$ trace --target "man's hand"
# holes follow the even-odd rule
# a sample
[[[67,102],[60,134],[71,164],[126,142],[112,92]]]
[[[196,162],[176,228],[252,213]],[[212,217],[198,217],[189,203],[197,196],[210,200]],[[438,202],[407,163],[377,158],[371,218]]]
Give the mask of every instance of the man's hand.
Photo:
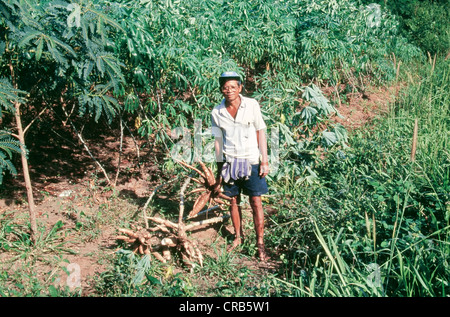
[[[260,171],[259,173],[260,177],[264,177],[268,175],[269,171],[269,166],[268,162],[261,162],[260,167]]]

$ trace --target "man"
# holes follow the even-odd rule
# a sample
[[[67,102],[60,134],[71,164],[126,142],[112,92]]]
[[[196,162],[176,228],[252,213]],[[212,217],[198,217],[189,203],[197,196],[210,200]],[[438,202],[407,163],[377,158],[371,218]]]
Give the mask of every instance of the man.
[[[269,191],[265,178],[269,171],[267,149],[267,142],[265,132],[266,126],[262,116],[259,104],[255,99],[245,97],[241,95],[243,88],[241,78],[236,72],[224,72],[219,78],[220,89],[224,98],[221,103],[213,109],[211,114],[212,132],[215,138],[215,150],[218,167],[217,180],[221,175],[223,179],[223,193],[232,198],[230,212],[235,234],[235,238],[230,250],[241,244],[243,239],[242,222],[242,215],[240,205],[240,197],[241,193],[248,195],[252,211],[256,235],[256,242],[259,258],[263,261],[267,260],[264,243],[264,215],[261,196]]]

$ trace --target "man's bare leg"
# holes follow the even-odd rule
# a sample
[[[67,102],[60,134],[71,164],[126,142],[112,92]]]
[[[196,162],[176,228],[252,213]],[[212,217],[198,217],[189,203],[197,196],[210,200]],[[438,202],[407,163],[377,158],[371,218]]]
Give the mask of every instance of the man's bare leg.
[[[232,250],[238,246],[242,243],[243,236],[242,225],[242,216],[241,207],[239,206],[240,202],[240,195],[232,197],[230,209],[231,218],[235,232],[235,238],[231,247],[229,250],[230,251]]]
[[[250,203],[253,213],[254,224],[256,235],[256,243],[258,250],[258,255],[262,261],[267,261],[267,256],[265,251],[264,240],[264,215],[261,196],[251,196],[250,199]]]

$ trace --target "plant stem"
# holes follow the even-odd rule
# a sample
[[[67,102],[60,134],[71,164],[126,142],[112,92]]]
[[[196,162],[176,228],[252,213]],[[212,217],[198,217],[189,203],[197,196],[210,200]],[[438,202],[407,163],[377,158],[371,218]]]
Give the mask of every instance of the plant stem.
[[[27,195],[28,207],[29,211],[31,232],[30,238],[34,245],[36,241],[37,226],[36,219],[36,211],[31,180],[29,170],[26,147],[25,146],[25,132],[22,125],[21,114],[20,109],[21,103],[15,101],[15,118],[17,130],[17,136],[19,140],[20,144],[21,152],[21,157],[24,179]],[[18,86],[15,77],[12,61],[10,61],[9,65],[10,69],[13,87],[17,90]]]
[[[25,145],[25,140],[24,133],[21,120],[20,109],[20,103],[15,103],[15,115],[16,125],[18,132],[18,138],[21,144],[21,158],[24,178],[27,195],[28,206],[29,212],[31,229],[31,233],[30,238],[34,245],[36,241],[37,226],[36,219],[36,211],[30,175]]]

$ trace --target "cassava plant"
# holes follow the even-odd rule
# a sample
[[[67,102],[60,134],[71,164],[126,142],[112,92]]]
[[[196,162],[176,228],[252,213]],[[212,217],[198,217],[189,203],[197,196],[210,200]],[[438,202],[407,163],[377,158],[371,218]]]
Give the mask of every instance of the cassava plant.
[[[81,115],[90,114],[97,122],[103,114],[109,123],[121,108],[112,93],[119,93],[123,80],[122,65],[112,49],[110,36],[122,31],[119,25],[106,14],[107,8],[103,8],[97,3],[90,3],[85,1],[71,2],[58,1],[52,2],[11,0],[0,3],[2,37],[0,41],[1,52],[0,73],[15,91],[23,91],[27,99],[9,99],[15,106],[13,133],[24,147],[26,143],[26,134],[36,121],[50,119],[45,115],[54,114],[61,115],[76,128],[72,121],[73,113]],[[26,154],[22,148],[22,164],[31,219],[35,218],[34,201]],[[32,231],[35,232],[35,221],[32,219]],[[81,134],[76,132],[85,146]]]
[[[5,171],[9,172],[13,175],[17,175],[17,170],[13,163],[13,154],[22,154],[22,144],[12,135],[10,131],[4,130],[0,130],[0,186],[2,183]],[[4,113],[12,114],[15,112],[14,103],[20,100],[23,93],[13,88],[11,84],[3,78],[0,82],[0,124]]]

